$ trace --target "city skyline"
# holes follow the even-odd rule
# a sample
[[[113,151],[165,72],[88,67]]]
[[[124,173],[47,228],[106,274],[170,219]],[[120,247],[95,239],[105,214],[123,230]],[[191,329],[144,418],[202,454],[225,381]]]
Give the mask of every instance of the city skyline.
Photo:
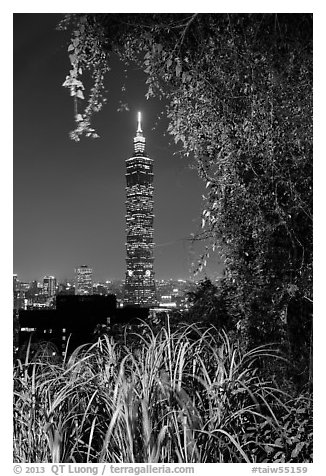
[[[13,278],[16,282],[25,286],[30,285],[36,283],[42,287],[44,283],[44,279],[50,277],[46,276],[40,278],[36,277],[36,278],[29,281],[20,278],[20,276],[13,272]],[[154,279],[156,283],[163,282],[193,282],[195,283],[200,281],[198,278],[197,280],[195,275],[194,279],[172,278],[156,278]],[[125,283],[125,277],[121,278],[116,278],[104,280],[92,279],[92,286],[95,287],[100,284],[120,283],[123,284]],[[54,279],[56,283],[56,287],[67,282],[72,287],[76,287],[76,276],[70,275],[72,276],[58,280],[56,276],[49,276]],[[219,277],[222,278],[222,276]]]
[[[101,281],[123,279],[125,271],[125,173],[124,169],[126,157],[130,156],[131,146],[129,138],[133,136],[135,115],[138,110],[143,111],[143,120],[148,136],[150,156],[155,160],[156,179],[155,196],[155,222],[154,243],[155,271],[157,279],[190,279],[193,271],[191,264],[199,259],[202,243],[191,243],[191,234],[200,231],[203,185],[196,172],[190,168],[191,162],[182,157],[166,132],[167,121],[161,117],[162,104],[158,101],[145,101],[146,88],[143,73],[133,68],[126,71],[116,58],[113,62],[113,69],[108,79],[108,105],[93,119],[101,139],[83,139],[78,144],[69,139],[69,132],[73,127],[73,107],[71,99],[62,84],[69,69],[66,33],[54,30],[62,15],[56,14],[14,14],[14,271],[22,281],[40,279],[45,275],[54,275],[58,280],[71,279],[75,267],[85,262],[94,269],[94,280]],[[217,256],[214,263],[203,272],[212,277],[220,274],[223,266]],[[129,111],[117,112],[123,101],[129,104]],[[126,92],[120,90],[125,82]]]

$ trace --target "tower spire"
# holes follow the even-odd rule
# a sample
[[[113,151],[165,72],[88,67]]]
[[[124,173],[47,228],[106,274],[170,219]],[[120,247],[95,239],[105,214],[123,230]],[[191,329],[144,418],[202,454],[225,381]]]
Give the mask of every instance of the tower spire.
[[[138,112],[138,120],[137,129],[137,133],[142,133],[141,122],[141,112]]]
[[[145,144],[146,140],[144,136],[143,137],[143,133],[141,125],[141,112],[138,112],[137,119],[137,128],[136,135],[134,138],[134,152],[139,155],[140,154],[145,154]]]

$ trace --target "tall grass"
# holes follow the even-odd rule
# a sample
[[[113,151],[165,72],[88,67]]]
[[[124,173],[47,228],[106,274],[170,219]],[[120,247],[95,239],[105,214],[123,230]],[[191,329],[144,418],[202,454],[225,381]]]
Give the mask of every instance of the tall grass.
[[[306,442],[298,447],[298,441],[293,441],[290,431],[297,437],[300,432],[290,420],[295,406],[287,394],[259,376],[256,363],[265,359],[282,359],[273,348],[262,346],[245,353],[223,333],[209,331],[201,332],[194,326],[187,326],[173,332],[167,327],[154,334],[150,328],[119,345],[106,335],[94,344],[80,347],[60,363],[38,358],[17,363],[14,369],[14,462],[148,462],[157,463],[299,461],[309,461],[312,443]],[[302,397],[297,408],[308,410],[310,402]],[[309,424],[307,416],[303,426],[306,435]]]

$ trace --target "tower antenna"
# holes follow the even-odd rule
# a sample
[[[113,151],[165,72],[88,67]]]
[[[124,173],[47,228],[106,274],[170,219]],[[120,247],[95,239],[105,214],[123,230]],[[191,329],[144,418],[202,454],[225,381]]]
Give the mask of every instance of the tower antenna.
[[[138,112],[138,123],[137,132],[142,132],[141,125],[141,112]]]

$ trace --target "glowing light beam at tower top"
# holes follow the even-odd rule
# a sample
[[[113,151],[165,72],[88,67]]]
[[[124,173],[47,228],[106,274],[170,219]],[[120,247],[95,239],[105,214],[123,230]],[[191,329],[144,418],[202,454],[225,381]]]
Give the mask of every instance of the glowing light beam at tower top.
[[[141,125],[141,112],[138,112],[138,123],[137,132],[142,132]]]

